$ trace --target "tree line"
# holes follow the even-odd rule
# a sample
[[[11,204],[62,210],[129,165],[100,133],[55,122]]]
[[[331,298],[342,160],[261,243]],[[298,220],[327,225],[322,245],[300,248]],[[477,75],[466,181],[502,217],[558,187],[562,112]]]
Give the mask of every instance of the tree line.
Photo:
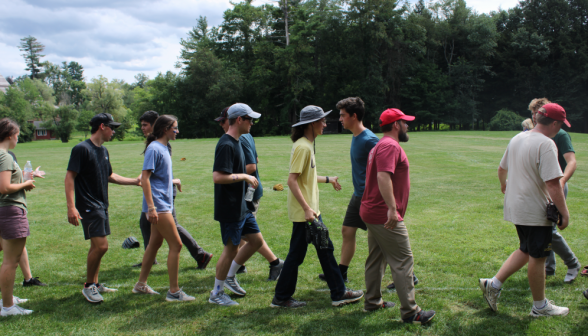
[[[82,89],[83,77],[73,77],[69,64],[54,67],[43,66],[44,72],[29,64],[30,81],[44,81],[52,90],[57,102],[65,102],[81,116],[82,112],[117,111],[111,113],[129,128],[137,121],[138,116],[147,109],[178,116],[182,125],[182,137],[217,137],[221,131],[213,121],[223,108],[238,101],[247,103],[263,115],[252,131],[253,135],[287,135],[301,108],[310,104],[333,110],[337,101],[349,96],[360,96],[365,101],[367,111],[364,122],[370,128],[378,130],[378,116],[386,108],[395,107],[418,117],[411,125],[414,130],[439,130],[439,129],[520,129],[520,122],[531,114],[526,110],[531,98],[546,97],[565,106],[573,131],[588,132],[588,111],[584,111],[588,98],[588,0],[524,0],[512,9],[480,14],[467,7],[465,0],[418,1],[414,6],[391,0],[279,0],[255,7],[250,0],[234,3],[232,8],[225,11],[221,25],[209,27],[206,17],[199,17],[195,27],[181,41],[182,50],[176,65],[180,70],[178,74],[169,71],[150,79],[142,73],[136,76],[136,83],[94,78]],[[16,80],[24,88],[26,79]],[[71,82],[81,79],[78,87]]]

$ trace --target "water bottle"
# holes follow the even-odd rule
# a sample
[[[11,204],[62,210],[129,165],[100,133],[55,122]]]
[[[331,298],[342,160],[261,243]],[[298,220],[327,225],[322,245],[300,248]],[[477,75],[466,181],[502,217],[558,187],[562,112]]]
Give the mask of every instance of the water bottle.
[[[252,201],[255,190],[255,187],[254,189],[250,183],[248,186],[248,188],[245,196],[245,200],[246,202],[250,202]]]
[[[24,168],[23,180],[25,181],[32,180],[33,176],[32,175],[33,172],[32,167],[30,160],[29,162],[28,160]]]

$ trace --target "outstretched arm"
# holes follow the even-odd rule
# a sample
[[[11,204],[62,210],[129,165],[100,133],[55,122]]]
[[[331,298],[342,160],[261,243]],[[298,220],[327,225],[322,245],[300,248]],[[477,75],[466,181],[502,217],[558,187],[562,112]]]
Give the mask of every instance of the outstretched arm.
[[[140,186],[141,184],[141,179],[139,178],[126,178],[114,173],[113,173],[109,176],[108,181],[111,183],[113,183],[121,185],[135,185]]]
[[[219,171],[213,171],[213,182],[216,184],[230,184],[245,181],[250,184],[256,189],[259,183],[257,179],[253,176],[246,174],[230,174],[225,172]]]
[[[337,191],[341,190],[341,186],[338,182],[338,177],[336,176],[329,176],[329,183],[331,183],[334,189]],[[317,176],[317,182],[320,183],[327,183],[326,176]]]

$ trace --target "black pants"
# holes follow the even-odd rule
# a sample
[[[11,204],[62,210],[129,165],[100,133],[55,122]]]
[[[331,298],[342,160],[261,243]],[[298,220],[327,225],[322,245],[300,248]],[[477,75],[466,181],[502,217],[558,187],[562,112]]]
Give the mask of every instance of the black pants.
[[[281,301],[290,299],[293,295],[296,289],[298,270],[299,266],[303,263],[307,252],[308,245],[306,241],[306,222],[294,222],[289,252],[284,263],[282,271],[275,289],[275,297]],[[316,248],[317,255],[319,259],[322,269],[331,292],[331,300],[337,300],[344,294],[346,289],[343,278],[336,260],[333,254],[334,248],[332,242],[329,237],[329,249],[320,249]]]
[[[187,248],[191,255],[197,262],[202,260],[203,256],[206,252],[201,248],[195,240],[186,229],[179,225],[176,216],[175,207],[175,203],[172,211],[172,215],[174,219],[180,237],[183,245]],[[151,231],[151,223],[146,219],[146,214],[142,212],[140,219],[140,227],[144,242],[145,250],[147,247],[150,239]]]

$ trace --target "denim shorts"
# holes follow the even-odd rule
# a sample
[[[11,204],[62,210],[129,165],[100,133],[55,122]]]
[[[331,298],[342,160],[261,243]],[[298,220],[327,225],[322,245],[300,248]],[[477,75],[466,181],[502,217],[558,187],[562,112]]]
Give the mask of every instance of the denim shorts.
[[[252,213],[248,212],[243,220],[236,222],[220,222],[222,240],[224,245],[228,245],[229,239],[233,245],[239,245],[242,236],[249,234],[254,234],[260,232],[258,225],[255,218]]]

